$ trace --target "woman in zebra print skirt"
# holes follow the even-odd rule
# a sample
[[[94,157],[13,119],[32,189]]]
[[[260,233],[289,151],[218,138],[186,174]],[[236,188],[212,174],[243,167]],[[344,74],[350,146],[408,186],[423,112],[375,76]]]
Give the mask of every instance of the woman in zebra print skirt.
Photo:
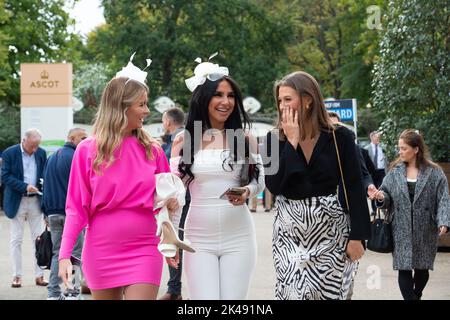
[[[265,167],[266,186],[276,197],[277,213],[275,219],[273,233],[273,255],[277,280],[275,295],[277,299],[346,299],[350,285],[356,272],[357,261],[365,253],[362,241],[368,238],[370,232],[368,207],[359,162],[351,131],[343,126],[334,126],[329,119],[317,81],[310,75],[304,72],[293,72],[275,84],[275,95],[279,116],[277,127],[267,135],[267,159]],[[339,162],[341,162],[348,205],[346,214],[338,200],[336,193],[337,187],[341,180]],[[340,161],[338,161],[336,147],[339,151]]]

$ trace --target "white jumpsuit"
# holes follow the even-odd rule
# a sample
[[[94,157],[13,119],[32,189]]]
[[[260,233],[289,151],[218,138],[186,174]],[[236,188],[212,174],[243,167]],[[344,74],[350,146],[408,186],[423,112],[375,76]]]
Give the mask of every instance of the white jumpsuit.
[[[231,187],[239,187],[242,165],[233,165],[233,171],[228,165],[223,163],[224,159],[229,155],[229,149],[204,149],[197,153],[191,170],[194,175],[194,179],[189,186],[191,201],[185,224],[185,237],[192,243],[195,253],[183,252],[183,266],[188,288],[189,298],[193,300],[239,300],[246,299],[251,277],[256,263],[257,249],[254,222],[247,205],[233,206],[229,201],[220,199],[220,195],[227,189]],[[261,158],[257,155],[259,172],[258,180],[254,179],[248,186],[250,190],[250,197],[257,196],[264,188],[264,170],[261,164]],[[180,157],[171,158],[172,172],[177,172]]]

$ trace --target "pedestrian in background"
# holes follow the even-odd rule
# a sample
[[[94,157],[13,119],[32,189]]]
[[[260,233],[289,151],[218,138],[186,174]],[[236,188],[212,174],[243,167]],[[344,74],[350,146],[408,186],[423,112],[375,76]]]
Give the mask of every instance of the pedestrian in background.
[[[393,256],[393,268],[398,271],[398,282],[404,300],[419,300],[429,279],[429,270],[433,270],[438,244],[438,237],[447,232],[450,225],[450,200],[447,180],[444,173],[440,167],[430,160],[428,149],[421,134],[417,130],[407,129],[401,133],[398,143],[399,156],[392,164],[379,190],[373,188],[370,192],[371,197],[378,200],[377,204],[382,208],[388,210],[388,221],[391,221],[394,247]]]
[[[2,152],[0,149],[0,210],[3,210],[3,199],[4,185],[1,180],[1,169],[3,161],[2,156]]]
[[[378,131],[374,131],[369,134],[371,142],[366,148],[366,149],[374,167],[374,172],[372,176],[375,187],[378,188],[380,187],[386,174],[388,166],[388,162],[385,157],[385,153],[380,143],[380,135]],[[375,211],[376,205],[374,201],[372,201],[372,208],[373,210],[372,215],[375,215]]]
[[[177,133],[181,131],[184,125],[185,117],[184,111],[177,107],[173,107],[164,112],[162,116],[162,122],[164,131],[164,135],[162,147],[168,160],[170,160],[171,151],[173,139]]]
[[[61,280],[58,274],[58,261],[62,235],[64,227],[66,216],[65,208],[70,171],[74,153],[77,146],[80,142],[87,138],[87,134],[85,130],[81,128],[74,128],[69,131],[65,145],[54,153],[49,157],[45,166],[44,173],[43,208],[49,225],[53,248],[53,252],[49,280],[49,285],[47,286],[48,294],[47,300],[64,300],[65,296],[61,294],[61,287],[60,289]],[[81,256],[83,241],[83,236],[80,232],[73,251],[73,255],[80,260]],[[80,288],[75,289],[80,290]]]
[[[162,147],[168,160],[170,160],[172,145],[174,137],[183,129],[185,118],[184,112],[180,108],[174,107],[164,112],[162,117],[162,121],[165,135],[164,136]],[[177,269],[169,265],[169,279],[167,284],[168,288],[166,293],[159,298],[161,300],[182,300],[182,284],[181,280],[182,276],[182,270],[183,262],[182,264],[183,250],[179,249],[179,263]],[[185,202],[182,211],[178,228],[178,235],[181,240],[183,240],[184,236],[183,230],[187,212],[189,208],[190,200],[189,192],[186,192]]]
[[[28,221],[30,229],[33,246],[33,257],[35,273],[35,283],[39,286],[45,286],[48,284],[44,277],[44,271],[38,266],[34,255],[35,249],[35,240],[44,230],[44,221],[41,206],[40,196],[42,187],[40,181],[43,176],[43,171],[46,160],[46,155],[45,150],[39,147],[42,136],[38,129],[32,128],[26,131],[21,143],[8,148],[3,152],[2,177],[2,182],[5,186],[4,193],[4,210],[7,217],[11,219],[11,239],[10,246],[12,262],[13,275],[12,288],[18,288],[22,286],[22,246],[25,222]]]

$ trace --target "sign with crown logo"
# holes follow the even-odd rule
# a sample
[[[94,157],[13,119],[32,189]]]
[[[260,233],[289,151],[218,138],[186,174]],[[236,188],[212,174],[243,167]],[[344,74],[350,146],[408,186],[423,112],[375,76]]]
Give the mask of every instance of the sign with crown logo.
[[[21,80],[20,84],[21,90],[21,107],[37,107],[42,106],[49,107],[53,106],[60,107],[70,107],[72,104],[72,64],[68,63],[42,64],[40,63],[25,63],[21,65]]]
[[[73,112],[72,63],[23,63],[21,66],[21,77],[20,81],[21,97],[21,135],[23,136],[25,132],[28,128],[39,128],[43,134],[41,146],[50,153],[63,145],[68,131],[73,125]]]

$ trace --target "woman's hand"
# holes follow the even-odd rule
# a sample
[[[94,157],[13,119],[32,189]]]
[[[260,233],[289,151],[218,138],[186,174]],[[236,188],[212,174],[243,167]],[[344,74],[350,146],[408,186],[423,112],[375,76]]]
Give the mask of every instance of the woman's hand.
[[[166,261],[169,266],[173,268],[178,269],[179,261],[179,250],[177,249],[175,257],[166,257]]]
[[[282,119],[281,123],[283,131],[286,137],[291,144],[296,149],[298,144],[300,140],[300,136],[298,118],[298,112],[290,108],[287,107],[282,109]]]
[[[441,236],[446,233],[447,233],[448,229],[448,227],[443,225],[439,227],[439,236]]]
[[[61,259],[59,262],[59,270],[58,274],[60,278],[61,278],[66,288],[68,288],[72,289],[72,273],[73,267],[71,262],[70,259]]]
[[[228,197],[228,201],[235,206],[239,206],[244,204],[248,198],[250,194],[250,191],[248,187],[243,187],[245,188],[245,192],[241,195],[229,195]]]
[[[168,209],[170,214],[172,214],[177,210],[178,210],[180,206],[176,198],[169,198],[166,203],[167,209]]]
[[[370,199],[372,200],[376,199],[375,200],[383,201],[385,197],[383,191],[379,190],[375,187],[371,187],[370,185],[368,188],[368,189],[367,193]]]
[[[376,185],[370,184],[367,188],[367,196],[371,199],[373,199],[374,195],[378,192],[378,189],[374,186]]]
[[[347,255],[350,259],[351,261],[355,261],[360,259],[364,254],[364,248],[362,244],[361,240],[349,240],[346,250]]]

